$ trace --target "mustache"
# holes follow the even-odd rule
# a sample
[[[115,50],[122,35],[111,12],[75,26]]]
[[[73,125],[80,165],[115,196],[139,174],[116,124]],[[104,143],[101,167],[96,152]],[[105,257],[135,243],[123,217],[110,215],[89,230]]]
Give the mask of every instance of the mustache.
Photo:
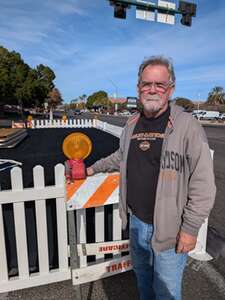
[[[144,100],[151,101],[156,101],[161,100],[161,97],[157,94],[153,95],[146,95],[144,98]]]

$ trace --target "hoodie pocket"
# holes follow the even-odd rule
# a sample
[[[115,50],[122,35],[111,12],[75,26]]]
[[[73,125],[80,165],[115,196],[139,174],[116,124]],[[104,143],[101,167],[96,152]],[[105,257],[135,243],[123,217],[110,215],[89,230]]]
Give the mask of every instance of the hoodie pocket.
[[[167,197],[166,199],[162,199],[161,202],[161,207],[158,208],[158,210],[156,218],[156,236],[157,240],[163,242],[168,241],[166,240],[176,239],[179,229],[179,225],[180,223],[178,215],[178,210],[176,204],[176,197]]]

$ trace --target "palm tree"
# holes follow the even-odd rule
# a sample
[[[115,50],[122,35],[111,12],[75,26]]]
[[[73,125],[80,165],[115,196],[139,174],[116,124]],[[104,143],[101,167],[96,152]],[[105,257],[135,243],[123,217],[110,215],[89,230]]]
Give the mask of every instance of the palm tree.
[[[217,86],[213,88],[210,92],[208,96],[208,98],[206,102],[208,104],[216,105],[225,104],[225,92],[223,87]]]

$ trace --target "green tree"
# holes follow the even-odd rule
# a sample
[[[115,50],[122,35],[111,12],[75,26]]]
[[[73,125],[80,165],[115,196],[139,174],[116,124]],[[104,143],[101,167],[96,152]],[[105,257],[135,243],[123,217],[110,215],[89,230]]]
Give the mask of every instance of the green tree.
[[[21,93],[22,95],[21,89],[25,80],[29,70],[29,66],[22,61],[20,54],[14,51],[10,52],[4,47],[0,47],[0,102],[10,104],[17,104],[21,99]]]
[[[61,95],[60,91],[56,88],[54,88],[49,92],[48,97],[48,105],[50,108],[54,108],[58,105],[62,104],[63,100],[61,96]]]
[[[209,104],[214,105],[218,105],[225,104],[225,92],[223,87],[217,86],[215,87],[209,92],[208,97],[206,103]]]
[[[20,105],[22,110],[23,107],[41,106],[44,102],[47,97],[48,93],[54,88],[53,80],[55,79],[55,75],[53,71],[47,66],[41,64],[35,69],[30,68],[29,65],[24,62],[19,53],[14,52],[16,51],[9,52],[5,47],[0,47],[0,103],[5,104],[11,104]]]
[[[41,64],[36,67],[36,68],[38,79],[42,85],[44,85],[49,91],[53,89],[54,87],[54,85],[53,80],[55,79],[55,75],[53,71],[47,66],[45,66]]]
[[[174,99],[176,104],[182,107],[187,111],[192,111],[194,108],[194,103],[190,100],[186,98],[180,97],[178,97]]]
[[[94,105],[105,105],[102,103],[109,103],[108,96],[106,92],[104,91],[99,91],[97,92],[96,92],[91,95],[87,98],[87,102],[86,105],[88,109],[92,109]]]

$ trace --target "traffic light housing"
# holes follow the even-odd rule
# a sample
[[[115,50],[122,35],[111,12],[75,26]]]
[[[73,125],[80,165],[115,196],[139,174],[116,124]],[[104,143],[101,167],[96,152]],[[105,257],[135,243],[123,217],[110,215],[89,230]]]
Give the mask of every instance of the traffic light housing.
[[[124,7],[122,7],[124,6],[120,4],[116,4],[114,8],[114,16],[115,18],[126,19],[126,8]]]
[[[124,3],[120,3],[115,0],[111,0],[110,3],[110,5],[114,6],[114,16],[115,18],[126,19],[126,9],[130,7],[129,5]]]
[[[182,25],[189,26],[189,28],[192,24],[192,17],[195,17],[196,15],[196,11],[197,5],[195,3],[191,3],[183,1],[180,1],[179,4],[179,11],[180,11],[182,15],[181,22]]]

